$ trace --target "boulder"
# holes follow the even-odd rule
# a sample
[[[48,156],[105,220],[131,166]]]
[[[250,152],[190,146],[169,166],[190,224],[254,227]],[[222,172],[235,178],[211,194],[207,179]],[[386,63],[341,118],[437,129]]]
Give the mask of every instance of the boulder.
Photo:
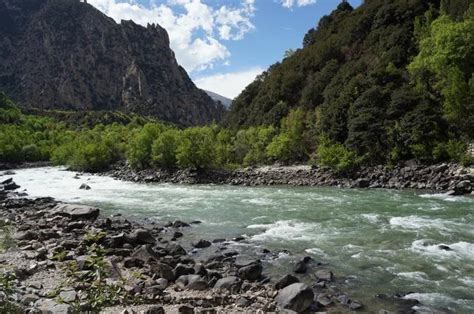
[[[84,190],[90,190],[91,188],[90,186],[84,183],[79,187],[79,189]]]
[[[207,289],[207,282],[199,275],[184,275],[179,277],[176,281],[176,285],[182,289],[192,290],[196,290],[201,291]]]
[[[155,244],[156,240],[153,236],[150,231],[143,229],[137,229],[127,236],[127,238],[130,243],[139,244]]]
[[[290,274],[287,274],[278,280],[275,285],[275,289],[279,290],[284,288],[294,283],[298,283],[300,281],[296,277]]]
[[[150,266],[153,273],[155,273],[159,278],[163,278],[169,281],[174,281],[175,277],[173,271],[173,269],[168,265],[164,263],[152,263]]]
[[[171,225],[175,228],[189,227],[190,226],[189,224],[179,220],[176,221]]]
[[[233,276],[228,276],[230,277],[225,277],[218,280],[217,281],[214,286],[215,289],[227,290],[231,292],[238,292],[242,284],[242,280],[240,278]]]
[[[99,215],[101,211],[97,208],[93,207],[84,205],[68,204],[57,204],[51,211],[51,215],[60,215],[68,217],[74,220],[85,219],[96,219]]]
[[[206,240],[200,239],[200,240],[192,244],[196,248],[206,248],[211,246],[211,242],[210,242]]]
[[[331,271],[327,270],[317,270],[315,274],[318,279],[321,280],[329,282],[333,280],[333,273]]]
[[[40,313],[61,314],[71,314],[75,312],[72,306],[68,304],[63,303],[59,303],[56,301],[52,299],[39,299],[35,304],[35,308],[42,312]]]
[[[251,264],[247,266],[243,267],[238,270],[238,275],[241,279],[246,280],[253,281],[258,280],[261,276],[263,269],[262,265],[259,261],[258,263]]]
[[[304,311],[308,309],[313,302],[314,296],[314,292],[306,285],[302,283],[294,283],[280,290],[276,298],[277,306],[281,311],[288,310],[294,311],[299,313]]]
[[[182,264],[178,264],[173,270],[174,273],[176,278],[177,278],[184,275],[190,275],[195,273],[195,272],[194,268],[190,267],[187,266]]]
[[[3,190],[6,191],[12,191],[17,189],[21,187],[14,182],[10,182],[8,183],[4,183],[3,186]]]
[[[171,243],[166,246],[166,250],[168,251],[170,255],[175,256],[179,256],[186,255],[186,252],[183,247],[175,243]]]
[[[148,261],[153,260],[158,261],[160,257],[158,253],[154,251],[151,245],[144,245],[140,247],[132,254],[131,258],[135,258],[141,260],[145,262],[150,262]]]

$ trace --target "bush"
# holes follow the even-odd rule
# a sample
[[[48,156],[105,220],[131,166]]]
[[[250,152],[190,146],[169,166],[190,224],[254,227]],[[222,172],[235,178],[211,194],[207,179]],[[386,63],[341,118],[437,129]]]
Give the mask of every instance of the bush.
[[[155,166],[160,167],[170,168],[175,167],[177,163],[176,152],[179,140],[179,132],[173,129],[164,132],[159,135],[157,139],[153,142],[152,147],[152,151],[151,155],[152,161]]]
[[[126,154],[131,167],[140,169],[148,167],[151,165],[151,153],[152,145],[156,138],[158,138],[159,134],[164,131],[164,126],[157,124],[147,123],[143,128],[138,130],[132,137]]]
[[[197,169],[208,168],[215,164],[214,159],[215,154],[214,147],[214,131],[209,127],[195,127],[186,129],[182,133],[181,140],[176,151],[177,152],[176,157],[178,166],[182,168],[193,168]]]
[[[339,173],[343,173],[351,170],[355,168],[361,161],[356,154],[356,153],[350,150],[343,145],[339,143],[332,143],[327,137],[321,136],[319,142],[317,150],[317,163],[322,166],[326,166],[332,168],[335,172]]]

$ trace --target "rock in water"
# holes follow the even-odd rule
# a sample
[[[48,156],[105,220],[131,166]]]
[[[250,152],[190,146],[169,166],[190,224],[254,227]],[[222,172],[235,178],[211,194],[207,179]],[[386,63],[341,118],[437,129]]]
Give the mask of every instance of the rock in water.
[[[289,310],[294,311],[299,313],[304,311],[310,307],[313,302],[314,296],[314,292],[309,287],[302,283],[295,283],[286,287],[279,292],[276,298],[277,305],[280,310]]]
[[[90,190],[91,188],[90,186],[84,183],[79,187],[79,189],[84,190]]]
[[[162,120],[169,121],[182,125],[198,125],[220,120],[225,111],[223,106],[212,100],[206,93],[195,86],[185,71],[176,61],[166,30],[154,23],[144,27],[131,21],[123,21],[119,24],[90,5],[85,5],[79,1],[59,1],[39,0],[33,1],[1,0],[0,5],[0,15],[3,22],[0,32],[2,43],[0,63],[0,79],[0,89],[24,107],[32,107],[45,109],[92,110],[116,110],[154,116]]]
[[[295,276],[288,274],[279,279],[275,285],[275,289],[279,290],[284,288],[294,283],[298,283],[300,281]]]
[[[193,242],[193,246],[196,248],[206,248],[210,246],[211,246],[211,242],[202,239],[198,241],[194,243]]]

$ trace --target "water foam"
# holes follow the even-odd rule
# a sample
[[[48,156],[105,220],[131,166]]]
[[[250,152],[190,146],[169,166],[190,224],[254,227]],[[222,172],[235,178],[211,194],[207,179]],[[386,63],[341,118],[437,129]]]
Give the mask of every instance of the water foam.
[[[395,217],[390,218],[389,222],[392,228],[398,228],[412,230],[426,229],[430,228],[434,228],[438,230],[449,231],[449,229],[445,225],[445,221],[438,219],[436,219],[425,217],[416,216],[412,215],[413,216]]]
[[[474,260],[474,244],[466,242],[459,242],[451,244],[433,244],[429,240],[424,239],[420,240],[415,240],[412,244],[410,250],[419,253],[433,257],[442,258],[448,258],[465,259]],[[439,246],[446,245],[451,249],[447,250],[443,249]]]
[[[262,233],[252,236],[250,239],[260,241],[276,239],[281,240],[302,240],[307,241],[312,239],[308,234],[318,225],[316,224],[304,223],[292,220],[281,220],[271,224],[258,224],[250,225],[246,228],[251,229],[262,229],[266,230]]]

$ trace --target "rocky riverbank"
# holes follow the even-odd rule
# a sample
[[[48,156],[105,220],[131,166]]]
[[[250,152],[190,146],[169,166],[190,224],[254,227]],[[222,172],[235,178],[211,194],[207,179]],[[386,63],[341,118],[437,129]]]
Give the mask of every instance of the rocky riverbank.
[[[330,270],[330,265],[324,265],[308,257],[295,257],[294,271],[275,279],[268,276],[265,261],[273,258],[276,253],[263,249],[252,256],[244,255],[231,246],[237,242],[247,241],[245,237],[230,239],[204,239],[190,243],[186,234],[197,222],[161,222],[149,221],[137,222],[121,217],[105,217],[99,208],[81,205],[60,203],[51,198],[30,199],[22,197],[14,191],[20,187],[8,178],[0,184],[0,219],[3,230],[0,234],[4,251],[0,256],[0,311],[14,311],[32,313],[73,313],[81,311],[112,313],[165,313],[269,312],[283,310],[309,313],[322,311],[337,312],[364,310],[365,306],[344,293],[341,288],[344,278],[340,278]],[[382,295],[377,297],[399,311],[410,311],[417,301]]]
[[[276,166],[250,167],[233,171],[219,170],[158,170],[150,169],[138,171],[133,170],[123,164],[117,166],[106,174],[118,179],[136,182],[165,182],[190,184],[209,183],[253,186],[262,185],[326,186],[333,186],[351,188],[377,188],[400,189],[420,189],[447,193],[451,195],[461,195],[474,193],[474,168],[465,167],[455,164],[422,165],[414,163],[407,163],[391,167],[383,166],[367,167],[347,175],[338,175],[329,169],[304,165],[296,166]]]

